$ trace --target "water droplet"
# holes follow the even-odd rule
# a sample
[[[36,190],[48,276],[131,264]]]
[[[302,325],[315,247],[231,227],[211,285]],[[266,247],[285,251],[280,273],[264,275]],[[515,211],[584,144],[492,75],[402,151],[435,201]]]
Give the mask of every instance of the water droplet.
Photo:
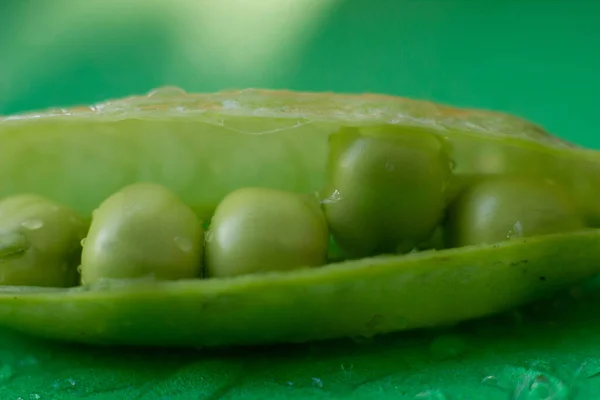
[[[492,375],[489,375],[482,379],[481,383],[486,386],[498,388],[504,390],[506,389],[500,384],[500,383],[497,377]]]
[[[33,219],[29,219],[22,222],[21,225],[25,228],[31,230],[36,230],[41,228],[44,226],[44,222],[40,219],[34,218]]]
[[[428,390],[424,392],[418,393],[415,397],[415,399],[424,400],[447,400],[446,396],[441,391],[436,389],[437,390]]]
[[[157,88],[149,92],[147,96],[150,97],[165,97],[182,95],[186,93],[184,90],[175,86],[166,86],[158,88]]]
[[[72,389],[77,385],[77,381],[75,379],[71,378],[67,378],[67,379],[55,381],[53,385],[51,386],[56,390],[67,390]]]
[[[341,200],[342,198],[340,193],[336,188],[330,196],[322,200],[323,205],[324,204],[328,204],[335,203]]]
[[[513,224],[513,229],[514,233],[518,235],[518,236],[522,236],[523,232],[523,230],[522,225],[520,221],[516,221],[514,225]]]
[[[37,400],[41,398],[41,396],[40,395],[36,393],[31,393],[33,394],[29,394],[29,399],[32,400]]]
[[[513,226],[508,232],[506,236],[506,239],[510,239],[513,237],[522,237],[523,233],[523,230],[522,225],[520,221],[516,221]]]
[[[80,243],[82,248],[83,247],[84,247],[86,242],[86,238],[82,239]]]
[[[311,377],[313,386],[319,388],[323,388],[323,383],[321,379],[319,378]]]
[[[289,386],[294,386],[294,383],[290,381],[288,381],[287,384]]]
[[[433,357],[437,359],[446,359],[453,358],[459,356],[464,353],[468,350],[468,346],[466,341],[459,336],[453,335],[443,335],[434,339],[430,344],[429,349]]]
[[[193,244],[191,240],[187,238],[178,236],[174,237],[174,241],[181,251],[185,252],[189,252],[193,249]]]

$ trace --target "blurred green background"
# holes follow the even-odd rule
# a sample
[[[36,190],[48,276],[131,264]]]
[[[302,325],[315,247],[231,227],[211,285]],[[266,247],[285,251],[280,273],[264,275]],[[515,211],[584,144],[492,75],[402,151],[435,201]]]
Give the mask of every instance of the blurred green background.
[[[533,120],[559,135],[587,146],[600,147],[597,125],[600,60],[600,0],[509,0],[505,1],[449,0],[46,0],[0,1],[0,115],[38,108],[96,102],[108,98],[142,93],[161,85],[178,85],[189,91],[213,91],[232,88],[256,87],[345,92],[380,92],[511,112]]]

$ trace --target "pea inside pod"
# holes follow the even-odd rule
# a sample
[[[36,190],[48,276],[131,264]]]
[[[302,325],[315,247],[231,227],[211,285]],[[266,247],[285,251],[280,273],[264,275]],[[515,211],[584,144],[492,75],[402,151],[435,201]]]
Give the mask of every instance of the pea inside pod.
[[[53,287],[67,287],[76,285],[78,275],[76,270],[81,252],[79,243],[85,235],[87,226],[77,214],[70,209],[41,196],[29,194],[10,196],[0,202],[0,285],[11,285]]]
[[[206,268],[209,277],[224,277],[268,271],[287,271],[303,267],[321,266],[325,264],[329,242],[327,225],[316,198],[277,190],[262,188],[245,188],[233,192],[220,203],[212,219],[206,242]]]
[[[437,224],[441,221],[446,203],[446,189],[449,185],[451,165],[441,140],[432,134],[389,126],[368,129],[343,129],[330,138],[330,149],[328,186],[323,195],[323,207],[332,233],[346,254],[352,258],[360,258],[381,253],[408,252],[432,234]]]
[[[212,94],[176,94],[133,97],[92,107],[44,112],[35,115],[0,118],[0,196],[31,191],[58,200],[88,217],[99,204],[82,254],[83,287],[62,289],[2,287],[0,291],[0,324],[41,336],[91,343],[167,346],[199,346],[294,342],[342,337],[366,337],[394,331],[445,325],[502,311],[543,297],[600,272],[600,230],[580,230],[579,214],[595,214],[600,196],[600,153],[578,148],[554,138],[535,125],[510,116],[475,110],[465,110],[389,96],[352,96],[247,90]],[[555,188],[503,185],[475,186],[495,174],[522,173],[525,180],[557,182]],[[206,242],[205,266],[212,279],[198,279],[202,255],[202,229],[188,207],[211,222]],[[456,219],[457,248],[441,249],[439,232],[448,233],[443,215]],[[23,244],[11,234],[3,238],[5,257]],[[303,196],[321,191],[322,216],[316,204],[307,209]],[[541,203],[551,218],[530,217],[530,210]],[[521,233],[505,240],[515,221],[521,221]],[[142,178],[161,186],[128,187]],[[327,252],[327,229],[334,235],[333,244]],[[482,208],[495,213],[497,218],[482,218]],[[512,201],[521,193],[529,193],[522,202]],[[413,248],[432,250],[399,255]],[[157,280],[124,279],[151,275]],[[253,194],[246,188],[269,187]],[[481,206],[494,198],[495,207]],[[127,188],[115,195],[115,187]]]
[[[503,176],[505,177],[492,177],[482,180],[467,188],[456,200],[449,212],[449,218],[445,235],[448,244],[452,247],[486,243],[491,244],[511,239],[580,230],[585,228],[583,218],[575,208],[572,198],[559,186],[553,182],[545,180]]]
[[[204,234],[201,223],[192,210],[170,191],[161,185],[146,183],[139,183],[124,188],[104,201],[94,213],[89,233],[85,240],[82,254],[81,277],[82,283],[93,283],[103,278],[125,279],[151,277],[157,280],[170,280],[200,277],[202,253],[202,245]]]

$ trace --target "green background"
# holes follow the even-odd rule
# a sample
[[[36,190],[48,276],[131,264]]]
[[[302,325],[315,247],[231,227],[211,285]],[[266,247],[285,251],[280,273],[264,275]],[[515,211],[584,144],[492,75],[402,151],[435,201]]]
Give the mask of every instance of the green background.
[[[121,1],[27,0],[0,2],[0,115],[47,107],[89,103],[146,91],[161,85],[178,85],[189,91],[212,91],[231,88],[257,87],[344,92],[379,92],[504,111],[531,119],[560,136],[586,146],[600,148],[597,126],[600,60],[600,1],[356,0],[337,1],[287,0],[225,0]],[[495,318],[466,324],[451,331],[396,334],[364,344],[343,341],[272,348],[182,351],[147,349],[112,350],[49,344],[3,332],[0,339],[0,399],[256,399],[335,398],[456,400],[461,399],[600,399],[600,320],[596,315],[597,300],[593,292],[582,300],[580,291],[571,291],[553,302]]]

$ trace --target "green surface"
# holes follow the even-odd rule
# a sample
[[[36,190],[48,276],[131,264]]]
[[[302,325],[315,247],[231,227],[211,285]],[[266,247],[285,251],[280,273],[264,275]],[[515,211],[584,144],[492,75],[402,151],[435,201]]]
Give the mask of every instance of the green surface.
[[[46,10],[38,11],[38,19],[28,19],[23,9],[35,9],[35,1],[0,3],[0,42],[2,75],[0,82],[0,113],[64,104],[85,103],[147,90],[162,84],[177,84],[189,90],[211,91],[227,87],[254,86],[343,91],[374,91],[439,100],[457,104],[505,110],[533,119],[559,135],[588,146],[600,148],[597,126],[600,57],[597,51],[600,33],[597,21],[600,3],[592,1],[404,1],[380,1],[377,7],[366,1],[346,1],[328,13],[306,44],[293,51],[284,51],[260,73],[235,75],[221,64],[207,62],[223,52],[223,47],[200,41],[198,53],[211,55],[190,63],[167,28],[175,18],[158,14],[149,16],[134,7],[140,18],[114,18],[125,12],[98,13],[99,24],[88,13],[73,20],[43,24]],[[483,323],[469,323],[460,330],[393,335],[371,343],[342,342],[255,349],[236,349],[229,352],[94,349],[44,343],[4,332],[0,341],[0,399],[204,399],[325,398],[454,400],[459,399],[591,399],[600,397],[600,322],[597,315],[600,297],[594,290],[590,298],[574,300],[570,294],[541,308]]]
[[[95,348],[51,345],[4,333],[0,339],[9,346],[2,346],[0,374],[2,399],[42,399],[47,398],[70,399],[204,399],[327,398],[352,399],[373,398],[446,400],[459,399],[484,399],[495,400],[518,399],[592,399],[600,390],[600,361],[597,344],[600,339],[600,322],[597,315],[600,298],[596,296],[575,302],[570,294],[544,307],[533,307],[525,313],[505,315],[485,324],[472,323],[451,331],[392,335],[369,343],[344,341],[266,348],[240,348],[226,351],[121,349],[117,351]],[[541,394],[548,391],[556,392],[552,398]]]

